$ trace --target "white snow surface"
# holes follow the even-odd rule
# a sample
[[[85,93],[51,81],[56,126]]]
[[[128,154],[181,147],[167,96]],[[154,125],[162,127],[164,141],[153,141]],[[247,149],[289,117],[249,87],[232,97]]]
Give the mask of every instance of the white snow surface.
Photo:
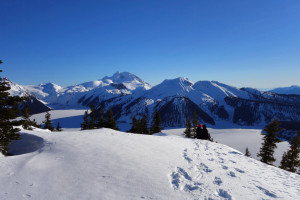
[[[22,131],[22,145],[16,143],[12,145],[12,152],[18,152],[16,156],[6,157],[0,157],[0,199],[8,200],[13,199],[99,199],[103,200],[146,199],[180,200],[201,199],[241,199],[245,200],[266,199],[298,199],[300,195],[300,176],[296,174],[287,172],[275,167],[266,165],[256,160],[246,157],[238,151],[222,144],[206,141],[185,138],[165,132],[155,135],[143,135],[120,132],[108,129],[66,132],[51,132],[37,129],[33,131]],[[26,154],[22,154],[22,148],[27,150]],[[25,148],[28,143],[31,148]]]

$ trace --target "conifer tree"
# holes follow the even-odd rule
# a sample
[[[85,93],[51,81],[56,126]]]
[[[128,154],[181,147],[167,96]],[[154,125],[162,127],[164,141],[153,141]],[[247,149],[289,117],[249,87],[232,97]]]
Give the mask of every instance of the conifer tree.
[[[31,123],[31,125],[35,127],[40,128],[42,127],[42,124],[38,124],[34,118],[30,123]]]
[[[114,119],[114,115],[112,110],[110,109],[107,114],[107,119],[106,128],[110,128],[115,130],[119,130],[117,126],[117,123]]]
[[[62,131],[62,126],[61,128],[59,121],[57,124],[56,131]]]
[[[85,130],[89,128],[89,115],[87,109],[84,114],[83,121],[83,123],[81,123],[81,130]]]
[[[195,137],[196,135],[196,130],[199,123],[197,119],[198,118],[197,113],[195,110],[193,114],[193,119],[192,124],[193,122],[192,127],[193,125],[192,131],[192,135],[193,133],[192,137]]]
[[[23,128],[28,130],[32,130],[32,128],[30,128],[30,125],[32,125],[30,118],[30,115],[31,109],[30,109],[28,104],[25,104],[25,105],[21,112],[23,120],[22,119],[23,127]]]
[[[98,120],[96,123],[96,127],[98,128],[102,128],[105,127],[104,113],[103,108],[101,105],[98,110],[98,115],[99,113]]]
[[[148,123],[148,118],[146,114],[145,113],[140,121],[140,133],[145,134],[149,134]]]
[[[89,115],[89,122],[88,129],[94,129],[96,126],[96,110],[94,105],[91,105],[90,108],[91,111]]]
[[[138,133],[138,129],[139,123],[135,116],[133,116],[132,121],[132,126],[130,130],[128,131],[131,133]]]
[[[184,132],[185,137],[190,138],[192,137],[192,127],[190,126],[192,126],[189,118],[187,118],[186,127],[185,131]]]
[[[20,139],[19,130],[18,128],[14,128],[13,126],[21,125],[20,121],[15,120],[19,111],[18,109],[18,105],[23,99],[19,97],[15,96],[13,97],[7,92],[11,89],[10,88],[7,84],[6,80],[5,82],[0,76],[0,152],[2,152],[2,154],[7,155],[8,151],[8,146],[11,142],[12,140],[16,140]],[[0,61],[0,65],[2,63],[1,59]],[[1,73],[3,71],[1,70],[0,70]]]
[[[161,120],[160,115],[158,111],[155,111],[155,113],[152,120],[150,130],[150,134],[158,133],[161,132],[162,129],[161,124]]]
[[[262,145],[258,154],[256,156],[261,158],[260,161],[270,165],[276,160],[273,155],[274,153],[275,148],[277,148],[276,142],[277,143],[281,141],[278,138],[278,134],[284,129],[279,127],[280,126],[280,122],[279,124],[278,119],[274,119],[270,124],[268,124],[264,130],[265,132]]]
[[[44,129],[49,129],[47,130],[53,131],[54,129],[53,125],[52,127],[51,117],[50,113],[47,111],[45,115],[45,120],[43,121],[44,125]]]
[[[290,149],[286,152],[284,153],[281,161],[280,168],[292,172],[297,172],[297,168],[299,168],[300,166],[300,157],[299,159],[300,153],[300,131],[299,131],[296,136],[291,139],[290,144]]]
[[[250,157],[251,157],[251,155],[249,151],[248,147],[246,147],[245,156]]]

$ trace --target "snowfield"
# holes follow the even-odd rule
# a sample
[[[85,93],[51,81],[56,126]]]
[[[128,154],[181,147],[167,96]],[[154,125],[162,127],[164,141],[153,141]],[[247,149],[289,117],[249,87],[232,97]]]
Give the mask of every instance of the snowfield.
[[[227,146],[218,143],[184,138],[175,134],[164,133],[151,136],[127,133],[106,129],[79,131],[52,132],[37,129],[33,131],[22,130],[22,139],[13,143],[11,152],[18,155],[7,157],[0,157],[0,199],[34,199],[38,200],[55,199],[96,199],[107,200],[148,199],[176,200],[207,199],[250,199],[299,199],[300,193],[300,176],[296,174],[287,172],[278,168],[266,165],[254,159],[246,157],[240,152]]]

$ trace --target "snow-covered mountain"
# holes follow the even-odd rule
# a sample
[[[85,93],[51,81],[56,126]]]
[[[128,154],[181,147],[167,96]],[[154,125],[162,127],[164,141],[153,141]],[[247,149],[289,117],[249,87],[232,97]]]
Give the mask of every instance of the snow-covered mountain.
[[[13,96],[27,97],[27,98],[20,106],[21,110],[25,105],[26,104],[28,104],[31,110],[31,114],[35,114],[48,111],[51,109],[43,103],[45,102],[43,102],[35,97],[31,92],[24,87],[11,81],[7,78],[5,78],[4,77],[3,82],[4,80],[11,89],[8,91],[12,97]]]
[[[300,192],[300,176],[266,164],[245,156],[240,152],[223,144],[200,140],[189,139],[164,133],[157,135],[145,135],[125,133],[103,128],[95,130],[64,132],[49,132],[39,129],[32,131],[22,130],[22,139],[11,144],[11,153],[18,156],[6,157],[0,157],[0,199],[10,200],[21,199],[45,200],[60,199],[105,199],[109,200],[140,199],[157,199],[176,200],[205,199],[231,200],[236,199],[250,200],[271,199],[278,199],[295,200],[299,198]]]
[[[42,100],[54,104],[63,104],[77,106],[75,105],[80,105],[87,106],[92,103],[96,104],[100,102],[117,96],[123,95],[128,95],[138,91],[148,90],[152,87],[149,84],[145,82],[138,77],[128,72],[117,72],[111,77],[106,76],[99,80],[87,82],[66,87],[62,87],[52,83],[42,84],[35,86],[25,86],[25,88]]]
[[[293,86],[287,87],[276,88],[271,90],[269,91],[272,92],[279,94],[295,94],[300,95],[300,86],[296,85],[291,85]]]
[[[160,112],[162,119],[163,125],[167,127],[181,127],[185,125],[187,118],[193,118],[193,113],[196,112],[198,116],[198,121],[214,125],[222,124],[223,122],[249,126],[258,125],[264,125],[276,117],[283,121],[300,121],[300,95],[282,95],[270,92],[264,92],[251,88],[238,88],[214,81],[200,81],[193,83],[186,78],[180,77],[178,78],[165,80],[161,83],[153,87],[138,77],[128,72],[118,72],[110,77],[106,76],[96,81],[92,81],[66,87],[61,87],[52,83],[43,84],[36,86],[25,86],[26,89],[42,100],[51,104],[56,104],[76,106],[102,105],[105,111],[111,108],[119,122],[130,123],[133,116],[140,117],[144,114],[147,114],[150,120],[155,110]]]

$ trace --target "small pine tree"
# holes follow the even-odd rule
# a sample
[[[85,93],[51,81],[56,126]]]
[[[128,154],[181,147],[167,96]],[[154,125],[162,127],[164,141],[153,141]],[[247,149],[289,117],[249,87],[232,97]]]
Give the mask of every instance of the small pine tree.
[[[96,127],[98,128],[102,128],[105,127],[104,113],[103,108],[101,105],[98,110],[98,115],[99,113],[98,119],[96,123]]]
[[[81,130],[84,130],[88,129],[89,125],[89,116],[88,111],[85,111],[83,119],[83,123],[81,123]]]
[[[62,131],[62,126],[61,128],[59,121],[57,124],[56,131]]]
[[[131,122],[132,126],[131,129],[128,131],[131,133],[138,133],[138,121],[135,116],[133,116],[132,120],[132,124]]]
[[[246,147],[245,156],[250,157],[251,157],[251,155],[249,151],[248,147]]]
[[[28,104],[25,104],[25,105],[21,112],[23,120],[22,119],[23,128],[28,130],[32,130],[31,126],[30,128],[31,123],[30,116],[31,109],[30,109]]]
[[[160,115],[158,111],[155,111],[155,113],[153,117],[150,129],[150,134],[158,133],[162,131],[160,130],[164,129],[161,127],[161,120]]]
[[[30,123],[31,123],[31,126],[33,126],[37,128],[41,128],[42,126],[42,124],[38,124],[34,118]]]
[[[273,155],[274,153],[275,148],[277,148],[276,142],[277,143],[281,141],[278,138],[278,134],[284,129],[279,127],[280,126],[280,122],[279,124],[278,119],[274,119],[271,123],[267,125],[265,129],[264,128],[265,134],[263,140],[262,147],[261,147],[259,152],[256,156],[261,158],[260,161],[270,165],[276,160]]]
[[[96,126],[96,110],[94,105],[91,105],[90,108],[91,111],[89,115],[89,122],[88,129],[94,129]]]
[[[53,131],[54,129],[53,125],[52,127],[51,117],[50,113],[47,111],[45,115],[45,120],[43,121],[44,125],[44,129],[49,129],[47,130]]]
[[[117,126],[117,123],[114,119],[114,115],[112,110],[110,109],[107,114],[107,119],[106,128],[110,128],[115,130],[119,130]]]
[[[281,168],[288,171],[296,173],[298,168],[300,167],[300,157],[299,159],[300,151],[300,130],[295,137],[294,136],[290,142],[290,149],[286,152],[284,153],[281,161],[280,168]]]
[[[148,118],[146,114],[145,113],[140,121],[140,133],[145,134],[149,134],[148,123]]]
[[[19,116],[18,115],[19,111],[18,109],[18,105],[23,99],[19,97],[15,96],[9,96],[11,95],[7,92],[11,89],[10,88],[5,80],[3,80],[0,76],[0,152],[2,152],[2,154],[7,155],[8,151],[8,146],[11,142],[12,140],[16,140],[20,139],[19,130],[18,128],[14,128],[14,126],[20,125],[20,122],[14,119]],[[0,61],[0,65],[2,63],[1,59]],[[3,71],[1,70],[0,70],[1,73]]]
[[[192,132],[193,135],[191,136],[194,137],[196,136],[196,130],[199,123],[197,119],[198,118],[197,113],[195,110],[193,114],[192,127],[193,125]]]
[[[190,138],[192,137],[192,127],[190,126],[192,126],[189,118],[187,118],[186,127],[185,131],[184,132],[185,137]]]

